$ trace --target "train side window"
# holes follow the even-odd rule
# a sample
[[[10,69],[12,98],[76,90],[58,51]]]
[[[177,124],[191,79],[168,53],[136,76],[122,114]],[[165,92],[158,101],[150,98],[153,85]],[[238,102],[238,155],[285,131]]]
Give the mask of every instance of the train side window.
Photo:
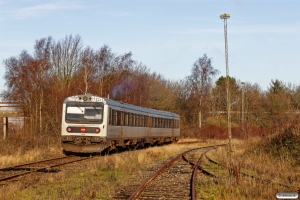
[[[124,116],[125,126],[129,126],[129,115],[126,111],[124,114]]]
[[[136,124],[136,114],[133,114],[133,122],[132,126],[135,126]]]
[[[115,124],[114,123],[114,111],[115,110],[111,109],[111,125]]]
[[[117,111],[113,109],[112,110],[112,125],[117,125],[118,116],[117,115]]]
[[[132,113],[129,113],[129,126],[132,126],[133,122],[133,118]]]
[[[148,116],[144,116],[144,127],[148,127]]]
[[[139,115],[139,125],[137,126],[141,127],[142,123],[142,115]]]
[[[136,115],[136,124],[134,125],[138,127],[139,125],[140,116],[137,114]]]
[[[139,127],[142,127],[143,125],[143,115],[140,115],[140,118]]]
[[[179,120],[176,120],[176,128],[179,128]]]
[[[141,121],[140,126],[143,127],[144,127],[145,121],[144,123],[145,116],[143,115],[141,115]]]
[[[122,112],[121,111],[117,111],[117,120],[116,125],[120,126],[121,124],[121,118]]]
[[[152,121],[151,126],[153,129],[155,126],[155,117],[152,117]]]
[[[109,125],[112,125],[112,110],[113,109],[109,108]]]

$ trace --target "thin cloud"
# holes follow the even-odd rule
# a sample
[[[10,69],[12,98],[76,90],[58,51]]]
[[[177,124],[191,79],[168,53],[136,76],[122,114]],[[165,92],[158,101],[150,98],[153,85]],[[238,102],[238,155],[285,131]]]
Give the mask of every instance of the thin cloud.
[[[299,24],[279,25],[281,24],[277,25],[265,25],[241,26],[237,26],[229,27],[227,31],[233,34],[299,34]]]
[[[1,42],[0,47],[0,48],[4,48],[17,47],[32,47],[33,45],[32,43],[26,42],[21,43],[23,42]]]
[[[50,13],[58,11],[71,10],[82,10],[94,8],[95,7],[90,6],[86,6],[75,2],[69,3],[65,1],[58,1],[60,2],[52,3],[47,3],[24,7],[18,8],[11,8],[13,9],[8,8],[2,9],[0,12],[3,17],[2,16],[2,21],[5,20],[26,19],[39,18],[45,16]]]
[[[125,16],[129,16],[130,15],[129,12],[103,12],[103,14],[114,16],[121,16],[121,17]]]

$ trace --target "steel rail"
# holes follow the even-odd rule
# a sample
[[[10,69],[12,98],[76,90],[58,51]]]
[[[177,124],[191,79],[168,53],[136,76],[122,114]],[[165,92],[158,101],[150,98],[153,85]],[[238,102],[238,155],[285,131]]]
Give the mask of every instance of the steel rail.
[[[200,169],[203,173],[204,171],[206,175],[207,173],[206,171],[202,169],[201,164],[202,159],[205,153],[213,149],[208,149],[208,150],[202,153],[202,154],[198,160],[196,164],[194,164],[192,175],[191,184],[191,199],[194,200],[196,199],[196,193],[195,184],[197,176],[197,169]],[[211,174],[209,173],[209,175],[213,175]]]
[[[50,165],[50,166],[37,169],[28,168],[31,170],[24,172],[20,173],[2,178],[1,177],[0,182],[12,179],[17,177],[26,175],[31,173],[38,172],[57,172],[54,170],[49,170],[52,168],[68,164],[84,160],[89,159],[91,158],[89,157],[85,157],[87,158],[81,158],[58,164]],[[16,170],[17,169],[16,167],[24,166],[29,165],[38,164],[51,161],[67,159],[69,158],[76,157],[76,156],[67,156],[56,158],[44,160],[36,162],[33,162],[25,164],[18,165],[6,168],[4,168],[0,169],[2,171]]]
[[[275,182],[271,180],[269,180],[263,179],[253,175],[245,173],[245,172],[240,171],[239,173],[245,176],[250,177],[254,179],[258,180],[262,182],[272,183],[283,187],[290,188],[294,188],[293,186],[287,185],[280,183]],[[221,165],[221,164],[214,160],[213,160],[210,158],[205,154],[205,156],[210,162],[218,165],[222,167],[226,168],[228,168]]]
[[[56,160],[64,159],[74,157],[76,156],[71,155],[73,156],[66,156],[53,158],[49,159],[45,159],[43,160],[37,161],[26,163],[21,164],[7,167],[3,168],[0,168],[0,171],[6,171],[15,169],[19,167],[26,166],[26,165],[30,166],[30,165],[42,163]]]
[[[214,145],[202,147],[194,148],[186,151],[178,155],[174,158],[168,162],[164,165],[158,170],[150,177],[143,182],[132,194],[128,199],[128,200],[132,200],[138,198],[138,197],[142,191],[146,188],[147,185],[163,172],[167,169],[173,165],[173,163],[181,158],[189,163],[193,165],[192,162],[188,161],[188,159],[186,159],[185,154],[186,154],[191,151],[208,148],[210,148],[227,145],[228,144],[221,144],[219,145]],[[198,167],[199,169],[199,166]]]

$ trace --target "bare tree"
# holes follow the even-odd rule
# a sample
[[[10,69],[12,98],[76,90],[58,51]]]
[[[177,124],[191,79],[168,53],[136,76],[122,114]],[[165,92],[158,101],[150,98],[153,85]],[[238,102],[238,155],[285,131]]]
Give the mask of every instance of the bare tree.
[[[37,40],[34,48],[35,48],[34,58],[35,62],[33,64],[33,69],[35,69],[36,70],[31,72],[32,77],[31,81],[33,81],[32,85],[34,86],[34,90],[37,96],[36,101],[38,105],[38,111],[39,127],[39,131],[40,133],[43,129],[43,123],[44,119],[43,118],[44,102],[47,89],[48,86],[49,88],[49,82],[48,80],[49,76],[49,72],[51,65],[50,60],[51,52],[52,38],[48,36],[47,40],[46,38],[42,38],[41,40]]]
[[[193,66],[191,71],[192,73],[189,77],[192,87],[192,96],[193,96],[197,99],[198,103],[198,108],[197,106],[198,114],[198,125],[200,129],[202,125],[202,116],[204,99],[206,95],[208,95],[210,89],[212,85],[212,78],[220,72],[218,70],[213,68],[212,63],[210,57],[209,59],[205,53],[203,56],[196,60]]]
[[[96,67],[96,63],[95,56],[92,49],[89,47],[87,47],[82,53],[81,57],[82,61],[82,66],[80,70],[79,71],[79,75],[81,76],[83,74],[83,79],[85,87],[84,91],[81,91],[86,94],[87,94],[88,91],[92,84],[92,77],[95,71]],[[81,72],[82,70],[83,72],[82,74]]]
[[[4,61],[6,68],[5,78],[8,89],[0,95],[5,99],[11,101],[19,102],[27,116],[29,117],[30,121],[30,130],[40,132],[43,130],[43,125],[44,119],[43,117],[44,105],[47,93],[50,87],[49,80],[49,74],[50,64],[49,60],[50,54],[51,38],[49,37],[48,39],[44,38],[36,41],[34,48],[34,57],[30,56],[26,51],[23,51],[18,58],[12,57]]]
[[[70,87],[70,82],[74,74],[81,66],[81,56],[80,58],[82,47],[82,42],[81,38],[78,34],[74,37],[71,35],[67,36],[66,36],[64,40],[56,42],[57,43],[54,42],[52,46],[52,70],[54,74],[54,75],[61,84],[61,86],[65,86]]]
[[[97,72],[95,78],[97,80],[99,87],[98,95],[102,96],[104,95],[103,91],[104,83],[104,78],[108,76],[114,65],[115,61],[115,55],[107,45],[104,45],[104,46],[100,48],[100,50],[96,52],[95,56],[96,66],[95,65],[96,69]]]

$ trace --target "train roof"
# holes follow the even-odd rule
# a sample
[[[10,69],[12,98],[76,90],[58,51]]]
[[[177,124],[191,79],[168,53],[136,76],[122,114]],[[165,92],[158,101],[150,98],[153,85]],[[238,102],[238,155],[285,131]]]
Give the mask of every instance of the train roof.
[[[101,102],[106,105],[114,106],[119,107],[125,109],[136,110],[134,111],[144,112],[152,114],[161,115],[171,117],[179,118],[179,116],[178,114],[166,111],[159,110],[148,108],[137,106],[130,104],[124,103],[120,101],[113,100],[108,98],[104,98],[99,96],[90,94],[85,94],[87,95],[77,95],[69,97],[67,97],[64,101],[64,103],[71,101],[80,102]]]

